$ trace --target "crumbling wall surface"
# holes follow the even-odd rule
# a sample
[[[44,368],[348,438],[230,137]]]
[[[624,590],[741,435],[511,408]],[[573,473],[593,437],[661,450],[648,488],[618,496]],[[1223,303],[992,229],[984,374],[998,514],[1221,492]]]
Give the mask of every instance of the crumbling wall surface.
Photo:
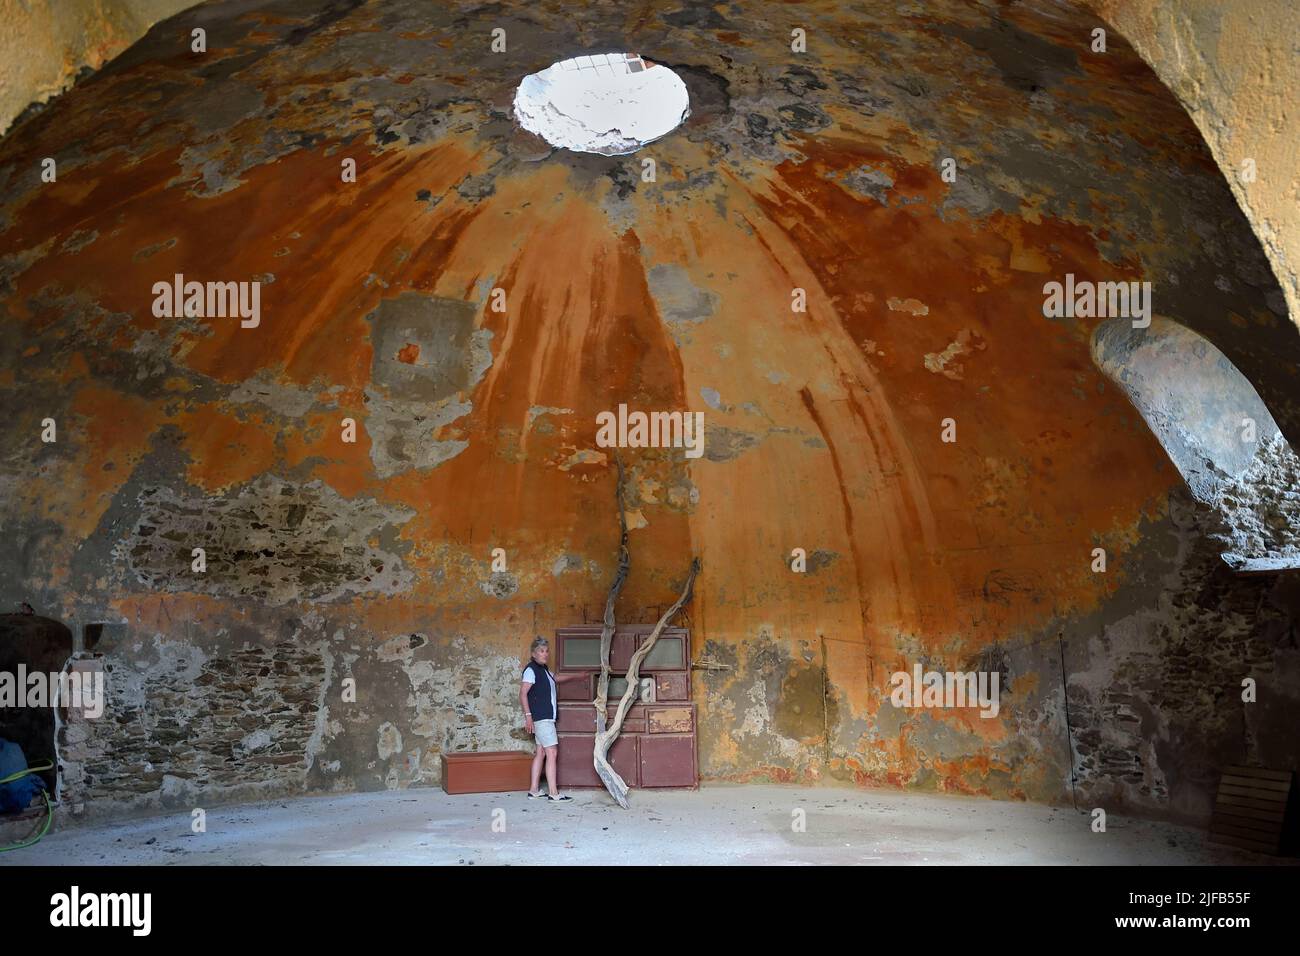
[[[1300,740],[1288,729],[1300,704],[1300,647],[1296,641],[1296,623],[1300,616],[1300,589],[1294,576],[1238,575],[1223,562],[1215,536],[1219,517],[1185,492],[1170,495],[1167,514],[1152,525],[1152,540],[1172,544],[1144,566],[1103,616],[1067,625],[1066,654],[1070,730],[1079,805],[1121,807],[1143,811],[1158,806],[1171,815],[1201,823],[1209,819],[1221,766],[1242,761],[1263,766],[1294,767],[1300,758]]]
[[[1225,476],[1214,503],[1217,512],[1229,518],[1226,529],[1214,531],[1224,546],[1224,558],[1233,568],[1256,570],[1280,570],[1300,567],[1300,458],[1280,434],[1259,440],[1257,452],[1249,468],[1239,476]]]
[[[195,4],[195,0],[0,0],[0,20],[5,26],[0,32],[0,136],[29,105],[43,103],[67,89],[81,76],[100,67],[129,46],[157,22]]]
[[[320,744],[314,732],[330,660],[308,629],[295,630],[274,641],[235,641],[216,651],[208,637],[181,626],[185,640],[155,641],[151,648],[105,648],[107,699],[102,716],[70,720],[60,731],[60,764],[66,811],[75,816],[102,817],[131,811],[170,810],[202,806],[205,794],[221,799],[254,799],[300,792]]]
[[[1092,53],[1093,16],[1068,2],[840,4],[625,7],[542,0],[522,6],[241,0],[182,11],[0,141],[0,530],[0,605],[25,602],[74,629],[109,624],[94,651],[108,672],[108,715],[68,726],[61,758],[69,805],[89,815],[262,794],[432,785],[444,751],[529,747],[517,713],[518,670],[530,637],[599,618],[616,561],[615,453],[626,465],[633,572],[617,611],[621,623],[649,623],[677,596],[692,553],[704,561],[691,608],[701,771],[706,779],[838,780],[1057,802],[1096,792],[1150,813],[1201,813],[1212,767],[1228,759],[1286,760],[1295,713],[1294,624],[1283,580],[1228,577],[1169,516],[1183,483],[1139,413],[1089,354],[1097,316],[1047,317],[1044,284],[1059,280],[1153,282],[1155,309],[1204,335],[1253,383],[1284,434],[1300,427],[1299,340],[1265,256],[1186,111],[1122,40]],[[518,128],[508,110],[519,79],[575,52],[631,48],[678,72],[691,94],[691,119],[630,158],[556,152]],[[998,675],[998,712],[894,705],[890,679],[917,666]],[[603,446],[596,417],[618,409],[704,414],[704,451]],[[260,283],[258,320],[159,307],[178,275],[185,282]],[[1259,672],[1260,701],[1243,711],[1240,678]]]
[[[1294,107],[1300,80],[1300,7],[1288,0],[1084,0],[1129,41],[1179,99],[1197,125],[1265,249],[1286,297],[1293,321],[1300,323],[1300,117]]]

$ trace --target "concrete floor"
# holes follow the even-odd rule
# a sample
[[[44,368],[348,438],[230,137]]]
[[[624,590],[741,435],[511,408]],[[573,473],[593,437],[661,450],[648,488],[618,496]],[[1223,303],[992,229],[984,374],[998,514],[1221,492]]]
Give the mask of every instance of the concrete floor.
[[[721,784],[693,792],[634,792],[632,810],[622,811],[603,793],[576,790],[571,805],[531,801],[521,794],[451,796],[429,789],[304,798],[210,809],[205,834],[192,834],[189,812],[110,825],[72,828],[50,834],[36,847],[0,855],[0,865],[346,864],[415,865],[576,864],[1230,864],[1274,862],[1269,858],[1207,845],[1202,830],[1110,816],[1106,834],[1090,832],[1090,817],[1070,809],[944,795],[782,786]],[[806,832],[791,829],[796,807],[806,812]],[[504,832],[493,832],[493,812],[504,809]]]

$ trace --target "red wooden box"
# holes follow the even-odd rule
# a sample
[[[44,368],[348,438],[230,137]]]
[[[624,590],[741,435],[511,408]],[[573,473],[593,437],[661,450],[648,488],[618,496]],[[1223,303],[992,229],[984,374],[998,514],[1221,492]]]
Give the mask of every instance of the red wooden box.
[[[527,751],[496,751],[492,752],[465,752],[443,753],[441,757],[442,787],[446,793],[451,794],[527,791],[531,782],[531,766],[533,754]]]

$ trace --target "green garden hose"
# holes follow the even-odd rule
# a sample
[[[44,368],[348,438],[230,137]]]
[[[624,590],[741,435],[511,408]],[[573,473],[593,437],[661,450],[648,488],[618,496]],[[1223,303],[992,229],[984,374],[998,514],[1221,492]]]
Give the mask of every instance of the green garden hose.
[[[52,821],[52,807],[47,792],[42,788],[41,794],[47,811],[47,815],[43,824],[38,833],[26,841],[8,846],[0,846],[0,853],[24,848],[38,843],[48,831]],[[28,768],[0,779],[0,785],[14,781],[26,775],[52,769],[54,764],[50,762],[45,764]]]

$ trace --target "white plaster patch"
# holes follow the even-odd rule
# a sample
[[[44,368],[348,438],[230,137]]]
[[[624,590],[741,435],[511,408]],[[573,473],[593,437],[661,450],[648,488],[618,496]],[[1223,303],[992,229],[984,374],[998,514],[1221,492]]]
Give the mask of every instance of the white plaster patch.
[[[896,297],[891,297],[887,299],[888,308],[892,311],[901,311],[917,316],[929,315],[929,307],[915,298],[900,299]]]
[[[243,737],[240,742],[240,747],[244,752],[249,753],[264,749],[270,746],[272,742],[270,734],[264,729],[259,729]]]
[[[377,744],[378,754],[381,760],[387,760],[401,752],[403,746],[401,732],[390,722],[385,722],[379,727]]]
[[[806,755],[799,742],[777,733],[769,721],[770,710],[767,701],[766,686],[762,678],[755,680],[747,692],[751,704],[745,711],[743,721],[736,732],[736,736],[761,736],[770,744],[775,744],[775,749],[783,757],[796,762]]]
[[[531,427],[537,418],[544,415],[567,415],[574,414],[574,409],[536,405],[529,408],[527,420],[528,426]]]
[[[315,392],[279,383],[270,371],[263,369],[254,376],[243,381],[229,392],[226,399],[233,404],[257,404],[270,409],[289,418],[302,418],[315,405],[317,400]]]
[[[574,452],[559,465],[560,470],[568,471],[574,467],[587,464],[600,465],[607,463],[608,459],[604,453],[591,449],[581,449]]]
[[[316,644],[324,665],[324,676],[317,695],[317,707],[313,725],[313,731],[307,742],[305,749],[305,767],[309,771],[323,750],[330,727],[327,694],[334,677],[334,656],[327,641],[322,640]],[[333,637],[337,640],[342,639],[342,630],[336,630]],[[340,763],[336,760],[334,764],[333,772],[337,772]],[[329,771],[329,767],[324,765],[323,769]],[[330,736],[338,733],[337,729]]]
[[[941,352],[925,354],[924,365],[927,370],[954,380],[961,380],[964,367],[962,363],[955,360],[961,357],[983,349],[985,345],[981,337],[967,329],[961,329],[955,340]]]

